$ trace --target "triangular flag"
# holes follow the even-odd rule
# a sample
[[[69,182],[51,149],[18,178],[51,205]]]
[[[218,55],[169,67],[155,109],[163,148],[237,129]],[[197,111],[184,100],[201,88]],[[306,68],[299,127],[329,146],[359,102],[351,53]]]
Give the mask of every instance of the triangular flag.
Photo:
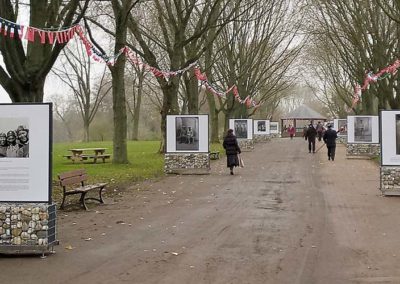
[[[47,34],[49,41],[49,43],[52,44],[54,43],[54,32],[50,31],[45,33]]]
[[[41,44],[45,44],[46,32],[42,30],[37,30],[37,32],[39,35]]]

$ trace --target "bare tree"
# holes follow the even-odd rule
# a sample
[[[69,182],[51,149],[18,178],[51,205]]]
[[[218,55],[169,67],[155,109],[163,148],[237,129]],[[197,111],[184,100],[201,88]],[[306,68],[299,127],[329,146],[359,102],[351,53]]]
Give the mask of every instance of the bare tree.
[[[289,68],[294,62],[299,53],[301,47],[301,43],[295,43],[296,34],[300,26],[299,20],[295,18],[295,14],[288,1],[271,0],[266,2],[248,1],[249,7],[243,7],[244,11],[237,11],[238,17],[224,29],[217,41],[217,49],[220,53],[215,61],[214,74],[218,74],[218,81],[226,86],[237,85],[241,100],[251,98],[260,102],[277,102],[279,94],[283,95],[292,84],[295,76],[290,79]],[[225,128],[229,118],[240,117],[246,118],[254,114],[254,109],[249,111],[246,105],[238,103],[234,96],[229,95],[225,101],[220,100],[220,104],[225,114]]]
[[[332,81],[333,91],[341,91],[338,95],[343,97],[347,89],[347,96],[344,100],[348,106],[351,106],[351,97],[356,83],[363,84],[367,72],[377,73],[382,68],[386,67],[397,59],[399,52],[399,26],[383,12],[377,1],[338,0],[334,3],[329,1],[315,0],[308,2],[315,8],[311,11],[314,21],[310,27],[313,38],[311,42],[316,44],[316,48],[321,48],[327,56],[320,56],[320,64],[325,66],[325,70],[330,72],[329,80],[346,76],[352,82],[351,86],[345,85],[339,81]],[[363,91],[361,103],[353,110],[357,113],[378,114],[378,109],[391,108],[399,108],[400,100],[396,94],[399,90],[398,74],[384,79],[380,78],[367,89]],[[339,65],[338,69],[333,65]]]
[[[104,97],[110,93],[111,87],[111,82],[106,73],[106,67],[104,67],[97,80],[96,84],[92,85],[92,81],[95,81],[90,57],[88,57],[84,49],[83,45],[77,45],[74,51],[67,47],[64,51],[64,58],[65,64],[61,64],[61,68],[54,68],[53,73],[70,88],[77,102],[78,112],[81,116],[83,123],[84,133],[83,141],[90,141],[89,131],[90,125],[93,120]]]
[[[45,43],[41,44],[36,41],[32,42],[28,41],[25,48],[20,38],[16,35],[14,38],[8,37],[4,37],[0,42],[0,51],[4,61],[5,69],[0,65],[0,83],[10,97],[13,102],[43,102],[43,90],[46,78],[58,56],[66,44],[58,41],[54,44]],[[37,1],[30,1],[29,8],[29,25],[33,27],[45,29],[57,29],[63,27],[69,27],[79,22],[86,10],[89,0],[84,1],[82,8],[79,4],[83,1],[76,0],[64,1],[57,1],[39,0]],[[26,4],[19,1],[2,0],[0,3],[1,16],[5,19],[15,23],[17,21],[20,5]],[[22,29],[19,25],[16,29]]]

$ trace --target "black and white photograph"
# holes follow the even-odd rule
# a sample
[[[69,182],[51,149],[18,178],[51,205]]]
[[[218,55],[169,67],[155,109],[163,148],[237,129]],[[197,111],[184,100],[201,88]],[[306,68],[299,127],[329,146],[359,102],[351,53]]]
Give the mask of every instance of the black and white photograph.
[[[0,118],[0,158],[29,158],[29,121],[26,117],[24,118]]]
[[[270,133],[270,121],[268,120],[260,120],[256,119],[258,120],[254,120],[253,127],[254,128],[253,130],[254,134],[261,135],[269,135]]]
[[[196,117],[177,117],[175,127],[176,125],[176,149],[182,151],[199,151],[199,119]]]
[[[237,138],[238,139],[245,139],[249,140],[253,139],[253,120],[251,119],[229,119],[229,128],[234,130],[234,134]]]
[[[209,151],[209,138],[208,119],[208,115],[167,115],[167,129],[166,149],[167,153],[182,152],[191,152],[204,153]]]
[[[379,120],[378,116],[347,116],[347,132],[348,136],[347,137],[348,143],[352,143],[379,144]]]
[[[51,202],[51,145],[52,131],[51,127],[52,113],[52,105],[49,103],[23,103],[19,104],[0,104],[0,169],[1,173],[0,178],[0,201],[7,202]]]
[[[354,121],[354,140],[357,142],[372,142],[372,121],[371,117],[356,117]]]
[[[234,123],[234,132],[237,138],[240,139],[246,139],[248,138],[247,131],[248,133],[247,124],[247,120],[235,120]]]
[[[387,166],[396,166],[400,165],[400,110],[383,110],[380,112],[381,120],[380,118],[381,138],[381,164]]]
[[[257,131],[260,132],[266,132],[266,122],[264,121],[257,121]]]

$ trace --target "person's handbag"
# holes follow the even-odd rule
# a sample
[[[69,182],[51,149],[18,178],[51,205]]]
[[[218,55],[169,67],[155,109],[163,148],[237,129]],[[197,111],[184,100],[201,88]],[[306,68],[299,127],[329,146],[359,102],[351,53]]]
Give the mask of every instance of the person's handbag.
[[[244,166],[244,162],[241,156],[242,155],[238,155],[239,163],[239,165],[242,169]]]

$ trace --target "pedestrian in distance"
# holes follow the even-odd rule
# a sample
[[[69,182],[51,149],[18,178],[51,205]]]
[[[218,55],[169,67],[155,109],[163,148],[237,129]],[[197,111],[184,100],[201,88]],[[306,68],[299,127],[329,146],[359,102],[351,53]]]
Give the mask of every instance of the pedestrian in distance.
[[[309,153],[315,153],[315,144],[317,133],[316,129],[314,128],[313,124],[310,123],[310,124],[307,130],[306,135],[306,140],[308,140],[308,147]]]
[[[308,128],[306,124],[303,128],[303,136],[306,141],[307,139],[307,132]]]
[[[230,174],[234,176],[233,168],[239,166],[239,160],[238,156],[241,152],[236,136],[233,134],[233,130],[232,129],[228,129],[226,137],[225,137],[223,142],[223,146],[226,152],[227,162],[227,166],[230,170]]]
[[[287,130],[288,133],[291,139],[293,139],[293,138],[295,135],[296,130],[295,129],[290,123],[289,126]]]
[[[321,141],[322,139],[323,133],[325,129],[324,128],[320,121],[317,124],[316,128],[318,139],[318,141]]]
[[[323,140],[325,143],[327,147],[328,160],[334,161],[335,157],[336,143],[337,135],[337,131],[333,130],[331,124],[327,124],[328,130],[326,130],[323,136]]]

